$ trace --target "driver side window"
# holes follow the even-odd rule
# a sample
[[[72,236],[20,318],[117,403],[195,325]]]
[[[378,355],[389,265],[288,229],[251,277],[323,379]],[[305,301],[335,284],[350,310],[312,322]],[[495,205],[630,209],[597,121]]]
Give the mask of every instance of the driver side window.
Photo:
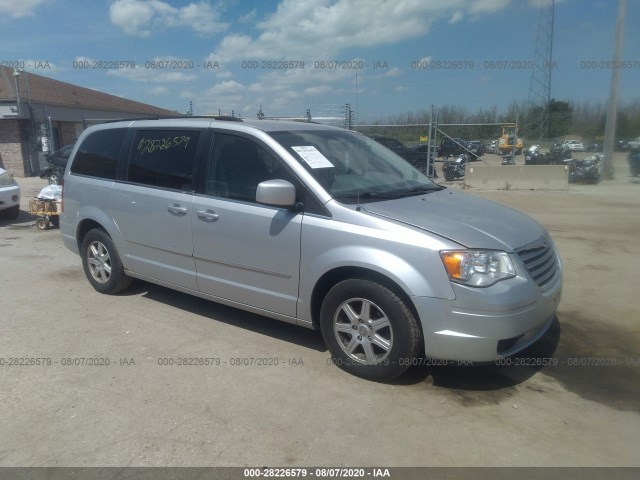
[[[205,190],[205,194],[212,196],[224,197],[232,199],[255,202],[257,185],[264,181],[274,179],[283,179],[294,183],[292,177],[275,155],[251,139],[239,136],[226,134],[215,134],[212,154],[207,170]]]

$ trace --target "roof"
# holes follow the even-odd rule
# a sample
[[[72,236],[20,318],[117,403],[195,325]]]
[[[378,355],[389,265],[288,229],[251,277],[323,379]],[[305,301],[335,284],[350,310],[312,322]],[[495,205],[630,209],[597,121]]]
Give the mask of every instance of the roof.
[[[27,81],[29,95],[32,102],[48,105],[52,105],[102,110],[117,112],[162,116],[176,116],[177,112],[161,108],[72,84],[56,80],[29,72],[23,72],[17,77],[21,100],[26,101],[27,97]],[[0,66],[0,101],[16,101],[16,92],[13,67]]]
[[[175,117],[173,118],[149,118],[127,119],[107,122],[91,128],[97,129],[131,127],[145,128],[152,127],[163,127],[204,128],[212,127],[216,124],[229,126],[229,130],[247,131],[247,127],[254,128],[267,132],[311,130],[315,131],[320,130],[334,130],[347,131],[339,128],[316,123],[281,120],[267,120],[236,118],[232,117],[227,118],[223,117],[203,116],[185,116]]]

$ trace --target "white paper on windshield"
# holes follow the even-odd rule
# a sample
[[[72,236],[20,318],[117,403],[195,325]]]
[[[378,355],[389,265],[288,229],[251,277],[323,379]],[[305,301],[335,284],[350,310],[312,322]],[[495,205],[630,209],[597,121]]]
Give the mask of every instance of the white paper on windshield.
[[[313,169],[328,168],[334,167],[334,165],[319,151],[313,146],[292,146],[291,148],[306,162],[309,167]]]

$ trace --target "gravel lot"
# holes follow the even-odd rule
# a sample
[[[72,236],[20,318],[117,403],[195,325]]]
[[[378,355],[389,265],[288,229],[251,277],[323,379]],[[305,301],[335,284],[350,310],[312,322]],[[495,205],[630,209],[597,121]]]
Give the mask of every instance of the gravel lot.
[[[600,185],[572,185],[568,192],[532,191],[496,191],[475,193],[520,209],[540,221],[553,234],[565,265],[564,295],[554,327],[541,341],[511,361],[520,365],[471,367],[416,367],[391,384],[375,383],[353,377],[332,366],[319,333],[239,311],[142,282],[118,297],[97,294],[85,279],[79,258],[63,247],[58,230],[37,231],[27,210],[28,199],[45,184],[40,178],[17,179],[22,187],[23,210],[17,222],[0,221],[0,357],[4,359],[0,369],[0,466],[464,466],[640,466],[640,306],[638,280],[631,275],[640,265],[638,210],[640,206],[640,179],[629,177],[625,156],[615,156],[617,179]],[[213,365],[182,366],[158,364],[181,358],[209,358]],[[51,365],[8,365],[14,359],[51,359]],[[81,358],[94,359],[110,365],[75,365]],[[267,365],[239,365],[251,358],[266,359]]]

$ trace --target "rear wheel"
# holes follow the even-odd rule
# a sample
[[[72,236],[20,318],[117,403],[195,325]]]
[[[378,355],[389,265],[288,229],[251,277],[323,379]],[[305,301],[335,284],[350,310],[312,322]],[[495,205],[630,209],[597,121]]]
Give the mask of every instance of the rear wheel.
[[[119,255],[111,238],[103,230],[97,229],[93,229],[88,232],[84,238],[82,244],[81,251],[83,267],[87,278],[94,288],[96,290],[102,293],[111,294],[124,290],[131,285],[132,279],[125,275],[123,266]]]
[[[328,293],[323,302],[320,315],[320,324],[323,337],[335,363],[344,370],[359,377],[382,381],[393,379],[405,371],[417,355],[421,341],[420,329],[412,312],[396,294],[383,285],[365,279],[348,279],[337,284]]]

